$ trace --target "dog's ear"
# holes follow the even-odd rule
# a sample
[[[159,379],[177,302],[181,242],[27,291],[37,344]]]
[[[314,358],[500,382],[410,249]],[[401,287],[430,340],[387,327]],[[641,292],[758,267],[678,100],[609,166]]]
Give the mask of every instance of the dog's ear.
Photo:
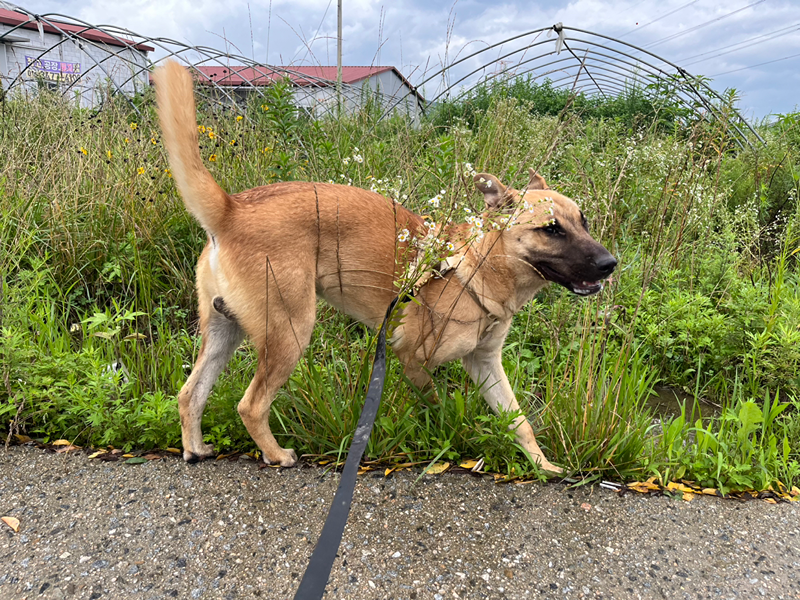
[[[529,167],[529,183],[526,190],[545,190],[550,189],[546,182],[544,178],[533,169]]]
[[[488,209],[499,210],[511,202],[511,199],[506,193],[507,188],[493,175],[485,173],[479,173],[474,176],[474,181],[477,189],[483,193],[485,202]]]

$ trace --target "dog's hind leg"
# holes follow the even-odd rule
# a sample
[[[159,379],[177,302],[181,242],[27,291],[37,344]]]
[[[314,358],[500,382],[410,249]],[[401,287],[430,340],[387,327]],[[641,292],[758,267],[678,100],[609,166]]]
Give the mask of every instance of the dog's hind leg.
[[[273,436],[269,424],[270,408],[278,390],[288,379],[309,343],[314,325],[316,311],[314,289],[310,285],[307,294],[294,295],[287,291],[286,296],[294,296],[291,317],[280,307],[271,311],[266,340],[255,344],[259,347],[257,371],[238,406],[238,411],[249,433],[262,452],[264,462],[285,467],[295,466],[298,457],[294,450],[281,448]]]
[[[231,314],[225,315],[215,307],[225,305],[218,301],[213,306],[201,306],[201,330],[202,340],[198,358],[189,377],[181,390],[178,398],[182,432],[183,456],[187,462],[194,462],[213,455],[213,446],[204,443],[201,427],[202,414],[213,385],[245,335]]]

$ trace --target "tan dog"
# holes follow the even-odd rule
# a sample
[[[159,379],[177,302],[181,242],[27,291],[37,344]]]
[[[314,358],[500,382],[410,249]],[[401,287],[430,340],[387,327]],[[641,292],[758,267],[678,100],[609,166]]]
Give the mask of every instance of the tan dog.
[[[237,409],[267,463],[291,466],[297,462],[295,451],[279,447],[269,428],[269,409],[279,387],[286,382],[311,339],[318,296],[372,328],[378,327],[392,298],[400,292],[399,282],[419,253],[407,238],[431,239],[423,219],[391,200],[361,189],[331,184],[294,182],[278,183],[230,195],[217,185],[200,158],[191,75],[172,60],[154,72],[160,120],[174,178],[188,210],[196,217],[210,237],[196,267],[202,342],[198,359],[179,396],[184,460],[193,461],[210,456],[214,448],[202,442],[201,419],[210,389],[246,334],[259,352],[257,370]],[[531,182],[522,194],[501,184],[492,174],[475,175],[476,186],[483,192],[487,208],[481,223],[461,224],[435,230],[437,249],[452,243],[434,277],[423,274],[414,301],[406,302],[390,342],[411,381],[419,387],[430,381],[428,373],[441,364],[459,358],[493,410],[517,411],[519,407],[501,364],[501,350],[514,314],[551,280],[583,296],[598,292],[617,264],[613,256],[589,235],[583,214],[572,200],[548,189],[542,177],[531,171]],[[544,458],[528,421],[520,416],[515,423],[517,441],[545,471],[561,471]]]

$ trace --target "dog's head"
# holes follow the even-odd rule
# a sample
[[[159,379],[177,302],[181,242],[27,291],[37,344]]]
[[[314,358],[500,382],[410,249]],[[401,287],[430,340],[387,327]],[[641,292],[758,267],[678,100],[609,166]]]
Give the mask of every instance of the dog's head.
[[[578,295],[587,296],[599,292],[603,286],[602,281],[614,271],[617,261],[608,250],[590,235],[586,218],[574,201],[550,189],[542,176],[530,169],[530,183],[523,192],[506,187],[493,175],[481,173],[474,176],[476,186],[484,195],[485,202],[495,228],[500,228],[506,254],[526,262],[538,276],[561,285]]]

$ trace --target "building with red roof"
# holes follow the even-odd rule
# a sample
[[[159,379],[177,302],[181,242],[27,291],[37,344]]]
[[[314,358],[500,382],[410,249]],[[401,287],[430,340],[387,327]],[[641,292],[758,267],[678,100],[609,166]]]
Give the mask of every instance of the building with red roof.
[[[155,49],[146,44],[127,39],[124,35],[115,35],[112,28],[103,31],[77,21],[66,22],[43,15],[34,15],[23,10],[0,9],[0,85],[4,89],[14,86],[28,91],[39,87],[76,92],[82,106],[95,105],[108,91],[133,94],[142,90],[148,85],[148,53]]]
[[[198,85],[219,87],[224,94],[242,99],[255,90],[288,78],[294,88],[294,103],[313,116],[321,116],[331,111],[337,105],[337,92],[336,88],[337,66],[217,66],[195,65]],[[425,100],[412,84],[393,66],[342,66],[342,104],[345,110],[352,112],[362,106],[368,98],[378,100],[383,108],[407,115],[416,120],[421,113]]]

